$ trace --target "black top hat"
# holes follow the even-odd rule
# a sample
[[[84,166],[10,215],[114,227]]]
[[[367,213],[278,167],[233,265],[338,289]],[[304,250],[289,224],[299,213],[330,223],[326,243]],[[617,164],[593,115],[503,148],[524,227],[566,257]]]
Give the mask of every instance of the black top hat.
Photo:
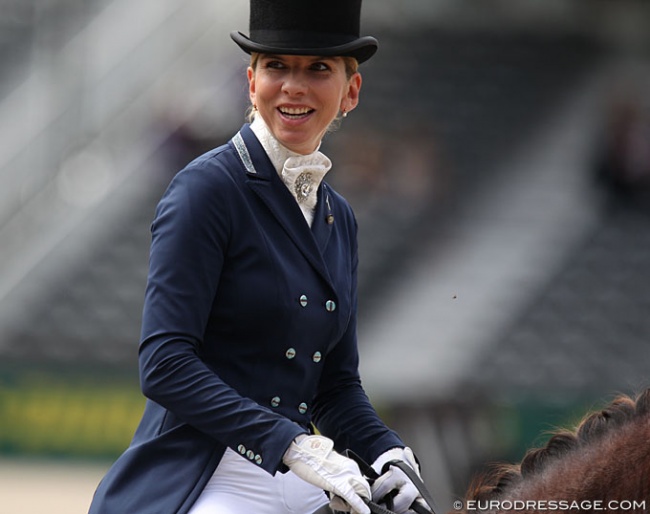
[[[240,32],[232,32],[231,37],[247,54],[253,52],[292,55],[343,56],[354,56],[359,63],[366,61],[376,52],[378,44],[375,38],[368,36],[360,37],[360,22],[361,0],[250,0],[249,38]]]

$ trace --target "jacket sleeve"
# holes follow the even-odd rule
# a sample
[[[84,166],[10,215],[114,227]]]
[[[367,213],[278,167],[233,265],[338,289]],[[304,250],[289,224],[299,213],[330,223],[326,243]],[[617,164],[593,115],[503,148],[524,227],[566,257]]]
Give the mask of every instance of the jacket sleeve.
[[[314,423],[321,433],[334,440],[337,451],[341,452],[349,448],[370,464],[382,453],[391,448],[405,446],[397,434],[388,428],[380,418],[371,404],[362,386],[358,369],[359,365],[359,356],[357,344],[357,279],[358,257],[356,233],[356,222],[353,223],[354,229],[351,243],[352,273],[351,285],[352,303],[352,315],[346,331],[343,336],[326,358],[316,397],[313,402],[314,410]]]
[[[229,197],[214,179],[215,173],[225,177],[225,172],[216,165],[203,163],[183,171],[176,176],[158,206],[152,228],[149,277],[145,297],[139,359],[141,386],[146,397],[164,407],[182,421],[207,434],[222,444],[248,454],[250,459],[271,474],[284,468],[281,458],[293,439],[305,430],[289,420],[240,395],[205,364],[199,355],[228,246],[230,227]]]

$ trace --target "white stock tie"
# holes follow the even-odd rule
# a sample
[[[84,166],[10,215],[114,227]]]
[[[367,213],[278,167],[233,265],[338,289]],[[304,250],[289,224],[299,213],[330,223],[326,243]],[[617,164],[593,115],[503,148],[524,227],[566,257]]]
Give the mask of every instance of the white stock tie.
[[[282,180],[296,199],[303,212],[307,209],[312,215],[317,203],[317,190],[323,178],[331,167],[331,160],[318,151],[311,154],[303,156],[299,155],[290,157],[285,161],[281,174]]]
[[[251,128],[262,145],[282,180],[296,200],[307,222],[311,227],[317,200],[317,192],[321,182],[332,165],[330,159],[318,150],[306,155],[302,155],[292,151],[280,144],[270,131],[261,116],[257,115],[251,125]]]

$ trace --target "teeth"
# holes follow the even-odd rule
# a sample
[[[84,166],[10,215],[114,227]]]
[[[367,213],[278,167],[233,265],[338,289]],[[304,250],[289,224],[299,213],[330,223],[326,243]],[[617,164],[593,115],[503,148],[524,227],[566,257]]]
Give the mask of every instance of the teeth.
[[[281,107],[280,110],[283,114],[292,115],[303,115],[308,113],[312,110],[311,109],[306,107],[295,108],[287,107]]]

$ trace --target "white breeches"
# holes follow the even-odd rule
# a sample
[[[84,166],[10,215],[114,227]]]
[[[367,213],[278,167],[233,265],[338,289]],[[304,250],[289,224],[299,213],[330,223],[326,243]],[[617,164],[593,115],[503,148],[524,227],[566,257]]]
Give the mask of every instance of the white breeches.
[[[329,501],[322,490],[304,481],[291,472],[281,473],[272,476],[232,450],[227,449],[215,472],[188,514],[311,514]]]

